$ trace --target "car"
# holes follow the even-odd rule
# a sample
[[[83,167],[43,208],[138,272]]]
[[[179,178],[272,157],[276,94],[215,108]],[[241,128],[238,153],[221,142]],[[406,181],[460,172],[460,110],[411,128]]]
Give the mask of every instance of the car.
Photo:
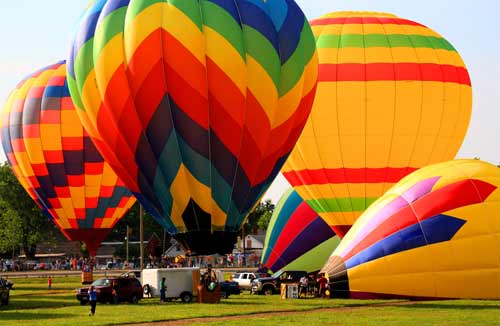
[[[252,281],[252,285],[251,292],[254,294],[276,294],[280,293],[281,284],[292,283],[299,283],[301,278],[309,274],[305,271],[284,271],[280,270],[271,276],[262,278],[257,278]]]
[[[3,305],[8,305],[10,296],[10,290],[12,289],[13,285],[13,283],[2,278],[0,278],[0,306]]]
[[[238,282],[232,281],[225,281],[219,283],[222,298],[227,298],[231,295],[239,295],[241,292],[240,286],[239,286]]]
[[[90,285],[95,287],[97,294],[97,301],[101,303],[114,303],[112,284],[116,281],[118,285],[117,293],[119,302],[127,301],[131,303],[136,303],[143,298],[143,289],[141,283],[137,278],[133,277],[121,278],[102,278],[95,281]],[[78,289],[76,297],[82,305],[88,303],[89,299],[88,292],[90,287],[83,287]]]
[[[140,279],[141,277],[141,270],[130,270],[120,275],[120,278],[135,278]]]
[[[238,283],[240,287],[240,288],[244,289],[251,290],[251,285],[253,280],[257,278],[261,278],[269,276],[268,275],[264,273],[250,272],[239,272],[234,274],[233,273],[232,280]]]

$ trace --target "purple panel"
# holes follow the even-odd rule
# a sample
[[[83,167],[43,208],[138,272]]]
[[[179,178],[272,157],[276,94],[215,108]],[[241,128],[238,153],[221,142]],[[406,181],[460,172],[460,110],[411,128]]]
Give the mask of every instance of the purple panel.
[[[431,191],[433,187],[440,178],[441,177],[434,177],[429,179],[423,180],[417,183],[404,192],[401,196],[394,199],[394,200],[378,211],[367,221],[365,226],[360,229],[359,232],[353,240],[340,254],[342,258],[353,249],[356,245],[385,220],[418,199]]]
[[[335,236],[335,234],[329,225],[322,219],[318,217],[305,228],[299,234],[289,245],[271,268],[271,270],[276,271],[280,269],[310,250],[327,240]]]

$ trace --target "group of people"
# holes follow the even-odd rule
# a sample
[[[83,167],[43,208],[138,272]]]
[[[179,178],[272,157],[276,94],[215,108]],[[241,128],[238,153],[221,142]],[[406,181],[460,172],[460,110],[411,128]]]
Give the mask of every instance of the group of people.
[[[303,296],[306,297],[309,293],[313,293],[314,296],[318,296],[322,298],[327,297],[328,284],[328,280],[324,273],[320,273],[315,281],[311,275],[307,276],[305,275],[300,279],[299,290],[299,298]]]

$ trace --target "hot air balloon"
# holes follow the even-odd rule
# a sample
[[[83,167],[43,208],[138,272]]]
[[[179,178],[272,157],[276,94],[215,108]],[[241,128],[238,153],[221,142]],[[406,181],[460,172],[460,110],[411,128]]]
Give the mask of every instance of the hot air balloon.
[[[68,70],[70,91],[83,124],[104,156],[127,186],[154,217],[191,255],[231,252],[244,220],[278,173],[292,149],[310,113],[317,80],[317,58],[313,34],[303,13],[293,0],[258,1],[254,0],[216,1],[172,0],[168,1],[109,0],[95,2],[83,16],[69,56]]]
[[[136,200],[101,156],[84,130],[78,118],[67,87],[65,62],[63,61],[42,69],[22,81],[11,94],[2,111],[2,145],[10,166],[22,185],[33,199],[69,240],[84,241],[91,256],[94,256],[100,244],[117,222],[128,210]]]
[[[336,249],[322,270],[329,273],[331,292],[334,297],[369,298],[374,297],[459,298],[500,299],[500,190],[500,168],[478,160],[457,160],[429,166],[415,172],[404,178],[368,208],[356,222]]]
[[[458,151],[465,136],[471,114],[472,96],[470,79],[461,57],[449,42],[431,29],[418,23],[388,14],[368,12],[336,12],[311,21],[318,51],[319,63],[318,89],[311,114],[297,145],[283,169],[283,174],[295,189],[336,231],[342,237],[356,219],[367,207],[404,176],[423,166],[453,159]]]
[[[330,255],[339,243],[339,238],[335,234],[331,227],[313,210],[308,205],[292,188],[284,193],[274,212],[267,230],[264,248],[262,254],[261,263],[269,269],[275,272],[281,269],[288,270],[304,270],[308,272],[317,272],[323,267]]]

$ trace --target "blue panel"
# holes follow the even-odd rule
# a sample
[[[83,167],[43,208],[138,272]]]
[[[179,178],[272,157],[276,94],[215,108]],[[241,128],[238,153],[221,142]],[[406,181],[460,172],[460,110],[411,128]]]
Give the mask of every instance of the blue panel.
[[[108,0],[102,11],[101,17],[106,17],[112,13],[113,12],[120,8],[125,7],[129,5],[130,0]]]
[[[304,27],[305,18],[302,12],[298,6],[292,1],[289,6],[289,11],[283,26],[285,26],[279,32],[279,36],[280,58],[282,64],[286,63],[290,57],[294,54],[300,41],[302,35],[302,31]]]
[[[424,246],[451,240],[454,236],[467,221],[450,216],[440,214],[416,224],[410,226],[395,233],[360,252],[345,262],[348,269],[373,260],[400,252],[405,251]]]

